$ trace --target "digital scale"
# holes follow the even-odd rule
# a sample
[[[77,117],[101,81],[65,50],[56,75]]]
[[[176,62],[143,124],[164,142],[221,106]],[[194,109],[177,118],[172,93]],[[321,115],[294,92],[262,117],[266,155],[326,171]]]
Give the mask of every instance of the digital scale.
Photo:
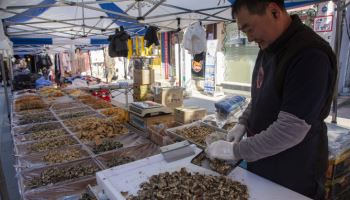
[[[150,101],[143,101],[141,102],[136,102],[130,103],[129,107],[129,111],[141,117],[150,116],[152,116],[164,114],[171,114],[172,112],[173,111],[169,108],[164,106],[165,105],[160,104]]]

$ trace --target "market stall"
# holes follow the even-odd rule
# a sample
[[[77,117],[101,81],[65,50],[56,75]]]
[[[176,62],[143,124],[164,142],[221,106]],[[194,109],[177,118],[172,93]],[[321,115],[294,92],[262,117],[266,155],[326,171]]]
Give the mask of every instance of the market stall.
[[[183,106],[183,89],[179,87],[154,87],[154,73],[150,67],[143,65],[136,67],[135,63],[129,73],[133,74],[133,80],[127,80],[126,65],[124,60],[124,80],[113,83],[101,83],[91,76],[69,77],[71,83],[64,88],[46,87],[36,90],[24,90],[15,92],[12,105],[9,109],[11,116],[12,137],[16,156],[16,168],[20,193],[24,199],[79,199],[89,195],[85,192],[87,188],[96,194],[95,198],[102,199],[101,195],[105,194],[110,199],[139,199],[150,199],[149,195],[155,195],[159,198],[170,199],[163,193],[166,189],[160,187],[165,185],[171,187],[173,198],[186,195],[190,198],[208,190],[210,196],[223,198],[227,195],[242,199],[308,199],[308,198],[253,174],[243,168],[235,167],[238,163],[212,163],[206,158],[202,158],[209,163],[209,168],[193,161],[207,145],[208,137],[212,140],[223,139],[228,130],[237,122],[237,117],[246,105],[245,98],[238,98],[235,106],[231,106],[225,117],[217,115],[206,116],[206,110],[198,107],[186,108],[177,108]],[[150,1],[136,1],[129,4],[124,1],[111,2],[103,1],[92,7],[93,2],[80,3],[63,1],[44,1],[36,5],[34,0],[31,4],[20,6],[10,4],[4,12],[16,15],[8,20],[8,34],[14,37],[25,35],[36,37],[52,35],[65,38],[60,40],[45,38],[41,40],[18,38],[13,40],[29,45],[41,44],[52,45],[61,45],[69,43],[84,44],[108,44],[106,37],[122,26],[132,35],[139,33],[144,29],[143,25],[156,25],[164,31],[184,29],[195,20],[207,24],[220,21],[231,21],[230,5],[233,1],[222,1],[204,1],[203,5],[199,5],[195,2],[181,1],[161,1],[150,3]],[[349,173],[346,169],[350,158],[348,154],[349,144],[342,141],[348,141],[346,129],[340,129],[330,147],[342,147],[341,151],[333,150],[329,172],[327,197],[337,196],[348,190],[345,185]],[[76,20],[86,23],[79,27],[58,27],[64,25],[72,26],[71,19],[49,20],[45,10],[56,9],[57,14],[62,7],[72,11],[72,6],[82,8],[82,18]],[[176,190],[183,175],[186,180],[194,179],[195,189],[188,185],[183,189],[186,193]],[[125,93],[126,101],[123,107],[109,97]],[[221,189],[218,195],[209,185],[201,185],[199,180],[208,180]],[[314,1],[291,1],[286,5],[294,6],[312,3]],[[142,102],[129,104],[127,94],[133,90],[134,100]],[[163,190],[155,194],[148,190],[155,185]],[[43,45],[38,47],[31,47],[30,53],[41,52]],[[57,26],[53,32],[46,28],[41,28],[42,23],[52,27]],[[65,52],[56,52],[57,57],[65,57]],[[229,188],[224,188],[220,182],[228,182]],[[101,21],[109,19],[107,28]],[[104,38],[92,39],[95,35],[104,36]],[[171,153],[172,163],[166,160]],[[218,173],[221,169],[229,169],[222,173]],[[192,143],[183,145],[182,140]],[[21,13],[17,10],[29,9]],[[179,60],[180,72],[181,77],[181,65]],[[84,9],[90,10],[84,14]],[[116,16],[120,21],[114,20]],[[103,16],[97,17],[102,12]]]

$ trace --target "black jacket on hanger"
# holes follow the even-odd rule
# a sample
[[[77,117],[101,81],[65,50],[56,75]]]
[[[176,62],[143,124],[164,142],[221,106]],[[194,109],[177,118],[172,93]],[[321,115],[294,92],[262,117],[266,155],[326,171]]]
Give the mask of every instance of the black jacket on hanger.
[[[108,52],[110,57],[127,57],[128,55],[128,47],[127,42],[130,37],[129,34],[127,34],[121,27],[121,31],[120,31],[117,29],[115,34],[110,36],[108,40],[110,41],[109,48]]]
[[[154,26],[151,26],[147,28],[144,38],[147,42],[146,43],[146,47],[150,47],[153,43],[154,44],[157,46],[159,45],[159,41],[157,35],[157,31],[159,30],[158,28]]]

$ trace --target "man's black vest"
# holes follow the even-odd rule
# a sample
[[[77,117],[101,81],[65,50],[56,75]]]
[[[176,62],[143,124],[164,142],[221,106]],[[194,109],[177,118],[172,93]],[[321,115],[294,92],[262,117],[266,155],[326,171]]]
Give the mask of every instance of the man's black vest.
[[[284,84],[288,70],[296,57],[300,56],[303,51],[310,49],[316,49],[328,55],[329,61],[331,65],[328,76],[328,95],[322,107],[319,117],[311,122],[311,128],[307,135],[301,143],[285,151],[269,157],[253,162],[247,164],[250,171],[312,198],[317,195],[316,186],[322,187],[322,182],[318,182],[324,175],[326,171],[328,158],[328,149],[327,128],[323,120],[327,117],[329,113],[334,92],[337,73],[336,58],[329,44],[309,28],[303,24],[297,16],[292,16],[293,21],[285,33],[265,50],[259,52],[257,62],[253,73],[252,86],[252,111],[248,119],[248,136],[252,136],[259,133],[264,130],[275,121],[280,110],[280,104],[282,103],[284,88]],[[264,93],[259,92],[255,88],[261,74],[264,78],[264,82],[261,89],[264,88]],[[266,71],[259,72],[259,61],[263,62]],[[256,101],[261,98],[265,100],[261,102]],[[265,54],[266,61],[262,55]]]

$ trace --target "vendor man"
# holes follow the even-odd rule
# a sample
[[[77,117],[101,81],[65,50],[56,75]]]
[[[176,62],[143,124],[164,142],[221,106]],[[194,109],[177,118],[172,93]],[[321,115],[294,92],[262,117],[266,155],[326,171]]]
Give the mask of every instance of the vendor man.
[[[249,41],[254,41],[259,45],[260,49],[252,76],[251,101],[246,110],[239,119],[239,123],[227,135],[227,141],[217,141],[208,146],[207,153],[209,157],[225,160],[238,160],[243,159],[248,162],[248,170],[254,173],[313,199],[324,199],[324,192],[325,174],[328,162],[328,148],[327,129],[324,120],[329,114],[332,99],[334,91],[337,72],[335,56],[329,44],[301,22],[297,15],[289,16],[285,9],[283,0],[236,0],[233,6],[232,13],[236,18],[239,29],[247,35]],[[239,141],[246,132],[248,137]]]

